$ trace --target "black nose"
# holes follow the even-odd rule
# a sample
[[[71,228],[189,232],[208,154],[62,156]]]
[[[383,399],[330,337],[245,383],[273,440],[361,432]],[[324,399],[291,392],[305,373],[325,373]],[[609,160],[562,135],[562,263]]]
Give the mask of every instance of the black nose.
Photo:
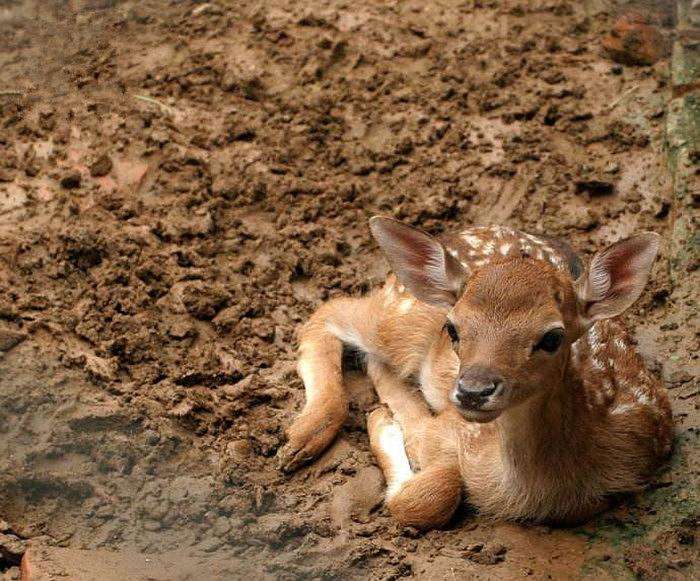
[[[493,371],[483,368],[470,368],[463,373],[459,379],[457,384],[456,397],[461,404],[468,407],[478,406],[483,404],[485,399],[495,393],[503,383],[502,377]]]

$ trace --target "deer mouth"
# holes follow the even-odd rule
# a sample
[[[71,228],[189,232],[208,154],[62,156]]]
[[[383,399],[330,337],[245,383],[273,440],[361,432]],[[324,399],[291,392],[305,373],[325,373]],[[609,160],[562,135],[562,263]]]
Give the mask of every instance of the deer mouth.
[[[468,409],[458,406],[460,412],[467,421],[481,423],[488,423],[498,418],[502,412],[502,410],[486,410]]]

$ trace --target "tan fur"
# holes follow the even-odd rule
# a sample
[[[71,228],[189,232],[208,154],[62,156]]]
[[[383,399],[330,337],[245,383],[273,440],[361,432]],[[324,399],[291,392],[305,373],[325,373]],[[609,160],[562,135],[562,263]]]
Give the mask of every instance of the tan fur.
[[[331,301],[314,315],[301,334],[300,371],[307,387],[307,405],[288,432],[289,443],[279,452],[283,469],[291,470],[319,454],[337,433],[348,411],[340,371],[341,343],[351,344],[367,353],[369,374],[383,403],[390,409],[376,412],[368,421],[372,449],[388,480],[388,506],[400,522],[425,529],[444,525],[457,506],[464,485],[468,501],[486,515],[496,518],[565,522],[582,521],[605,507],[610,494],[638,489],[671,448],[672,430],[670,407],[663,385],[645,369],[619,321],[602,319],[624,309],[624,295],[613,303],[598,300],[603,284],[591,274],[588,286],[572,281],[572,256],[555,242],[502,227],[474,228],[443,239],[442,246],[455,262],[447,267],[451,286],[460,267],[466,275],[452,306],[442,306],[449,294],[446,290],[422,295],[436,304],[419,301],[391,275],[384,287],[363,298]],[[506,379],[497,412],[458,410],[453,394],[459,372],[477,365],[486,366]],[[625,244],[612,248],[612,254],[629,250],[630,257],[608,259],[610,253],[594,260],[616,264],[624,277],[650,257]],[[566,329],[561,349],[551,354],[533,350],[531,343],[554,323]],[[459,345],[455,348],[443,328],[448,316],[460,332]],[[410,473],[394,442],[401,433],[412,465]],[[640,283],[641,274],[622,290]],[[409,284],[425,284],[414,275]],[[641,239],[638,246],[650,245],[649,239]],[[395,268],[405,268],[398,257]]]

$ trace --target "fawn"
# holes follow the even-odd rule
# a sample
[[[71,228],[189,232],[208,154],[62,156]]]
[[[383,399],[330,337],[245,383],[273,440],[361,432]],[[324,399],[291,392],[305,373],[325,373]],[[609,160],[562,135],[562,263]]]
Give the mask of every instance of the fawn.
[[[465,489],[469,503],[492,518],[571,523],[583,521],[606,507],[612,494],[639,489],[672,447],[672,421],[668,397],[662,384],[645,368],[621,324],[611,319],[626,310],[641,294],[659,247],[659,236],[648,231],[623,240],[594,255],[586,269],[569,245],[553,238],[531,235],[503,226],[475,227],[439,239],[393,219],[375,216],[369,226],[393,270],[384,287],[362,298],[341,298],[326,303],[311,318],[301,332],[298,370],[305,387],[306,405],[287,433],[289,442],[278,452],[282,470],[291,471],[317,456],[332,441],[346,417],[348,405],[342,378],[343,345],[365,353],[367,370],[383,406],[367,415],[371,448],[386,478],[388,508],[402,524],[423,528],[439,527],[451,519]]]

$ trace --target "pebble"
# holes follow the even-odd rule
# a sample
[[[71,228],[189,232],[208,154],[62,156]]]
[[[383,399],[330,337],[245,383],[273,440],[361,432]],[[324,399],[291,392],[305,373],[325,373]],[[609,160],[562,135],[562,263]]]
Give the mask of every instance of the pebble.
[[[81,183],[81,175],[78,171],[73,171],[63,176],[60,181],[61,186],[66,189],[75,189],[80,187]]]
[[[610,34],[603,39],[602,45],[607,54],[616,62],[628,65],[651,65],[658,61],[663,55],[664,49],[664,39],[660,32],[654,27],[638,20],[628,15],[624,15],[616,21]]]
[[[90,166],[90,172],[91,176],[96,177],[102,177],[107,175],[112,170],[113,164],[111,159],[107,154],[103,154],[94,161]]]
[[[23,333],[4,326],[0,326],[0,351],[8,351],[26,339],[27,335]]]

